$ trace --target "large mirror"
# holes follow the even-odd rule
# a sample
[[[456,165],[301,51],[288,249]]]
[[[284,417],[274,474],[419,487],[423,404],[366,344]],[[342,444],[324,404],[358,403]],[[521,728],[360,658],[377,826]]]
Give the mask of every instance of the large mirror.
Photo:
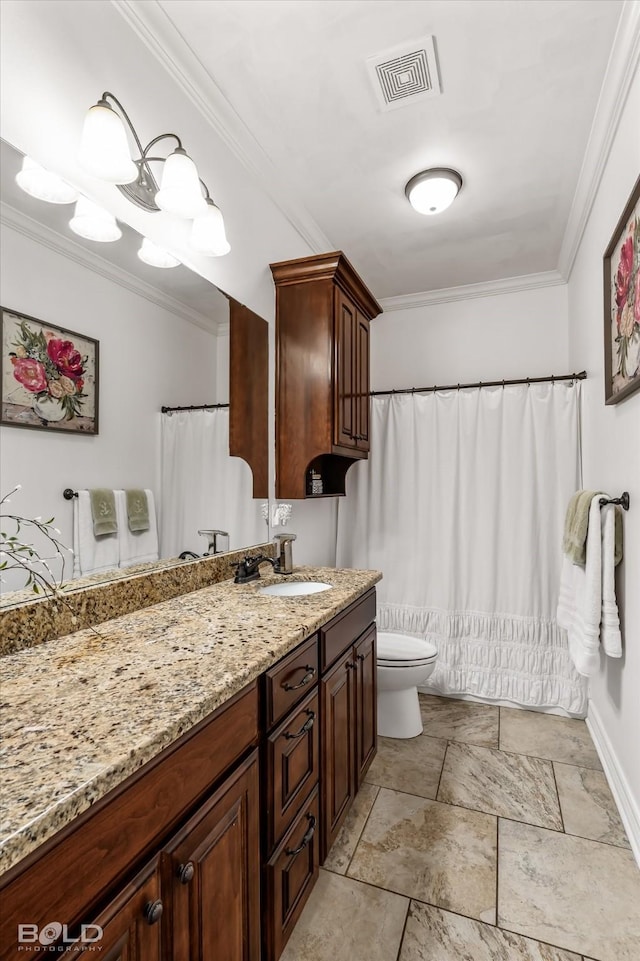
[[[68,228],[74,204],[47,203],[26,194],[14,181],[23,164],[22,154],[2,140],[0,160],[2,200],[2,262],[4,323],[3,408],[1,435],[0,492],[4,495],[21,484],[4,513],[54,519],[62,544],[76,547],[76,558],[64,551],[64,580],[97,572],[108,578],[121,575],[135,563],[155,562],[140,546],[141,538],[133,538],[139,556],[114,554],[78,561],[79,536],[73,529],[81,498],[64,499],[63,491],[142,489],[152,491],[158,532],[157,564],[177,563],[180,554],[195,555],[244,548],[268,539],[266,482],[267,440],[267,324],[182,264],[168,269],[151,266],[137,257],[142,238],[126,224],[118,223],[122,236],[116,243],[100,243],[79,237]],[[69,421],[47,422],[34,404],[33,383],[15,378],[15,359],[28,359],[29,350],[15,334],[21,317],[27,316],[26,331],[65,341],[57,328],[99,341],[98,369],[99,427],[96,435],[79,432]],[[25,583],[19,572],[4,572],[3,603]],[[53,557],[52,571],[60,576],[60,558]],[[153,555],[153,538],[149,539],[149,555]]]

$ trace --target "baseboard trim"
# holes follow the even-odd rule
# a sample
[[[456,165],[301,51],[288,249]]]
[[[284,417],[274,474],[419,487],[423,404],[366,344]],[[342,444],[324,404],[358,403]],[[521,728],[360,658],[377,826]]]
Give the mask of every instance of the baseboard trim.
[[[640,810],[631,792],[627,781],[621,769],[617,758],[597,710],[590,700],[586,722],[595,746],[625,829],[636,861],[640,868]]]

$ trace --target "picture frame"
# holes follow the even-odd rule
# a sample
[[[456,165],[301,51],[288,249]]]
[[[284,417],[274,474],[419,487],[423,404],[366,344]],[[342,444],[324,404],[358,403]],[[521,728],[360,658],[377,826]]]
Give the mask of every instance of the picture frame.
[[[78,434],[97,435],[99,431],[99,340],[9,308],[0,307],[0,371],[1,405],[0,423],[4,426]]]
[[[604,278],[604,363],[605,405],[617,404],[628,397],[640,388],[640,176],[635,184],[627,204],[617,224],[603,258]]]

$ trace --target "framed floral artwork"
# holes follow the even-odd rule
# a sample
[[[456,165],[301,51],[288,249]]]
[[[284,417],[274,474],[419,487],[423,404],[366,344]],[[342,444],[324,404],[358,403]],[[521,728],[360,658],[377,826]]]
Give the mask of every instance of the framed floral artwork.
[[[618,403],[640,388],[640,181],[639,177],[604,255],[605,387],[605,403],[609,405]]]
[[[99,341],[7,308],[0,308],[0,340],[1,424],[9,426],[96,435],[98,430]]]

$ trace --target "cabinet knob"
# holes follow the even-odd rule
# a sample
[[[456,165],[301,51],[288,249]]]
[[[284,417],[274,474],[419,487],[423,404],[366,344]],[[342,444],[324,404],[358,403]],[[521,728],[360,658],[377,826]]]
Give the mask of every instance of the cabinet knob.
[[[294,733],[288,732],[284,734],[285,739],[294,739],[302,736],[309,732],[314,725],[315,717],[315,712],[307,710],[305,713],[308,715],[308,719],[304,723],[298,732]]]
[[[161,900],[157,899],[158,900],[147,902],[144,908],[144,916],[148,924],[153,925],[159,921],[163,912],[163,904]]]
[[[346,666],[347,669],[353,669],[357,666],[352,662],[347,662],[345,666]]]
[[[358,654],[357,655],[357,660],[362,661],[366,660],[365,659],[365,655],[360,653]]]
[[[366,435],[357,434],[353,436],[353,438],[356,442],[357,441],[366,439]]]
[[[185,864],[180,864],[177,871],[177,877],[181,884],[188,884],[193,879],[195,872],[194,864],[190,860]]]
[[[288,682],[283,685],[284,690],[288,692],[297,690],[307,685],[315,676],[316,670],[313,666],[307,665],[304,669],[306,673],[298,684],[294,685],[289,684]]]

